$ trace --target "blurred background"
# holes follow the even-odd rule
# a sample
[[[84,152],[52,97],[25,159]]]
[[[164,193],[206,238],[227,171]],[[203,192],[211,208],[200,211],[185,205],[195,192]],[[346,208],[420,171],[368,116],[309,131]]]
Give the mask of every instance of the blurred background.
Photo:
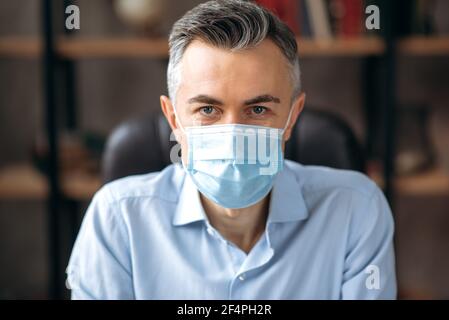
[[[69,292],[65,287],[65,267],[84,212],[93,194],[103,183],[101,161],[107,138],[116,127],[128,119],[159,112],[159,95],[166,94],[167,36],[173,22],[186,11],[202,1],[148,0],[0,0],[0,299],[29,299],[68,298]],[[304,90],[307,94],[306,108],[323,111],[341,118],[350,127],[364,151],[367,173],[384,189],[392,207],[396,225],[396,246],[399,299],[449,299],[449,124],[449,0],[262,0],[257,1],[272,10],[294,30],[298,38]],[[380,8],[380,30],[367,30],[365,8],[372,3]],[[80,12],[80,29],[66,29],[66,20],[74,11],[65,12],[69,5],[76,5]]]

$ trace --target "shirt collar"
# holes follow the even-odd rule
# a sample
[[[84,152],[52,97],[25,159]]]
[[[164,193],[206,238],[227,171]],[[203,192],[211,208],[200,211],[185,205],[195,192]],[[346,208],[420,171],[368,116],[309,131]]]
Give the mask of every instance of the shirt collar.
[[[188,174],[185,173],[182,167],[177,170],[182,170],[184,175],[184,181],[181,186],[179,198],[178,202],[173,219],[173,223],[175,226],[179,225],[183,225],[202,220],[206,221],[206,215],[202,206],[199,193],[195,185]]]
[[[284,168],[275,178],[271,194],[268,222],[266,223],[277,222],[282,222],[297,221],[305,219],[308,217],[308,212],[302,192],[302,185],[288,163],[290,161],[284,161]]]
[[[294,173],[286,162],[283,169],[275,178],[271,194],[269,211],[269,215],[267,223],[297,221],[308,218],[308,211],[302,193],[302,188]],[[181,186],[178,203],[174,214],[173,223],[176,226],[184,225],[198,221],[203,221],[207,222],[207,218],[201,202],[199,192],[188,174],[184,173],[184,181]],[[176,169],[184,171],[182,167]]]

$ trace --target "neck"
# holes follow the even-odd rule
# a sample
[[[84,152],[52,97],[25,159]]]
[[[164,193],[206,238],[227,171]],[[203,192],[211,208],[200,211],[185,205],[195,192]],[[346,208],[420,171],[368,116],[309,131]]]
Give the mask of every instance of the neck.
[[[248,254],[252,248],[257,242],[264,231],[268,214],[269,200],[269,195],[257,203],[247,208],[235,209],[230,209],[221,207],[212,201],[201,195],[201,201],[211,225],[219,231],[222,236],[233,243]]]

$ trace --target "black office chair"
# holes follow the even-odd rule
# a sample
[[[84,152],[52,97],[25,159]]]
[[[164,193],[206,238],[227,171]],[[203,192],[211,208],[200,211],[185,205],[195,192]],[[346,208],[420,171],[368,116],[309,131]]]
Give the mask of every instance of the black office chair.
[[[104,182],[108,182],[125,176],[161,170],[170,163],[170,149],[176,142],[170,140],[170,128],[165,118],[158,113],[132,119],[125,122],[113,131],[107,142],[102,162],[102,173]],[[365,168],[365,161],[362,150],[349,126],[337,116],[326,112],[310,110],[306,108],[300,116],[289,141],[286,146],[285,157],[305,165],[319,165],[337,168],[355,170],[363,172]]]
[[[286,145],[285,157],[305,165],[318,165],[331,167],[339,169],[345,169],[365,172],[365,160],[364,153],[351,128],[338,116],[329,112],[319,111],[304,109],[297,121],[292,136]]]

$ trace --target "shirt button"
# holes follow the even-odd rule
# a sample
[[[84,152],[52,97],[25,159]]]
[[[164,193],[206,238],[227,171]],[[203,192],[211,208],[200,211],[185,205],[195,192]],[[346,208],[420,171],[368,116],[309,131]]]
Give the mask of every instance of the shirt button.
[[[245,274],[242,274],[238,277],[240,281],[244,281],[245,279]]]
[[[207,231],[210,235],[214,235],[214,231],[211,229],[213,228],[207,227]]]

